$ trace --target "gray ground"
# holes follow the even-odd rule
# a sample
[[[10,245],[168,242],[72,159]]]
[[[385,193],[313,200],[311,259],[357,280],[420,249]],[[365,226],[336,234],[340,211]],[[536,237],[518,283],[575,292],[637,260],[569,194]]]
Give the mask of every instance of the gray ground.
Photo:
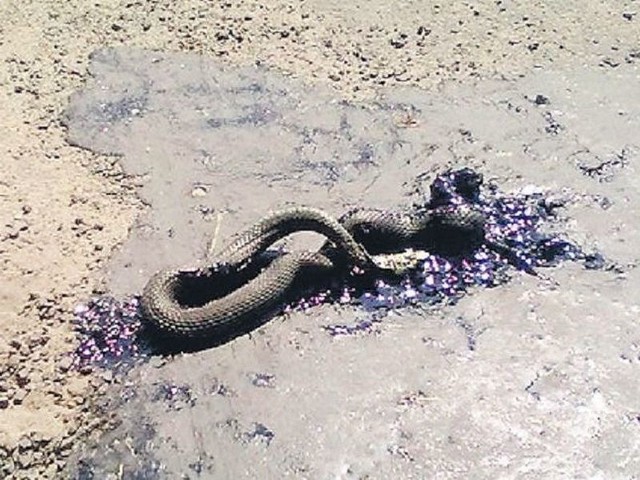
[[[78,455],[70,455],[103,430],[104,418],[95,411],[96,402],[113,397],[116,378],[96,372],[85,375],[70,367],[68,353],[74,346],[73,309],[97,291],[136,292],[147,274],[122,275],[128,257],[151,272],[150,247],[137,257],[122,242],[145,225],[144,214],[156,214],[140,201],[138,184],[152,180],[123,174],[121,160],[130,172],[139,167],[144,155],[134,161],[73,146],[63,120],[71,96],[90,81],[90,54],[98,48],[112,47],[198,54],[231,70],[259,64],[289,77],[298,92],[303,81],[317,87],[302,100],[313,103],[321,94],[335,102],[359,101],[366,105],[410,85],[426,90],[419,97],[451,120],[453,104],[460,106],[464,124],[472,123],[475,144],[455,132],[448,140],[433,116],[422,113],[417,128],[400,129],[403,136],[419,130],[431,143],[451,146],[456,156],[442,147],[421,158],[435,169],[416,184],[413,169],[406,170],[407,186],[394,181],[390,164],[384,163],[386,184],[373,182],[369,194],[359,180],[379,167],[369,167],[356,175],[343,172],[332,191],[344,192],[337,202],[311,194],[306,201],[337,213],[354,204],[393,206],[420,198],[415,187],[423,185],[453,157],[459,165],[472,164],[510,189],[533,183],[576,197],[564,214],[571,236],[587,246],[601,247],[625,274],[582,272],[578,266],[565,266],[548,274],[557,279],[560,287],[531,302],[547,323],[538,328],[552,335],[563,355],[585,350],[584,338],[599,338],[597,354],[622,360],[608,364],[589,350],[601,387],[611,381],[607,414],[598,421],[621,437],[604,436],[619,452],[636,452],[638,424],[632,419],[638,408],[610,392],[633,388],[632,375],[637,368],[637,335],[631,330],[638,307],[624,297],[636,283],[632,265],[638,242],[632,224],[638,203],[633,145],[639,142],[622,126],[637,110],[637,66],[640,59],[640,19],[637,0],[478,0],[471,2],[360,0],[239,0],[235,1],[5,0],[0,3],[0,165],[0,478],[13,480],[65,478],[64,468],[77,466]],[[537,323],[514,312],[526,303],[517,293],[537,290],[537,282],[526,276],[495,292],[480,292],[455,309],[444,309],[443,318],[456,319],[469,309],[454,331],[461,336],[477,330],[474,366],[491,334]],[[221,215],[218,247],[238,227],[254,221],[266,207],[257,201],[250,213],[248,189],[213,205],[214,191],[194,188],[198,204],[215,206],[214,213],[196,220],[202,236],[188,239],[184,250],[157,259],[157,265],[201,260]],[[495,129],[478,94],[492,90],[500,101],[511,97],[512,115]],[[556,477],[577,471],[586,476],[598,467],[584,467],[588,455],[603,454],[612,465],[617,458],[576,443],[577,455],[558,467]],[[578,363],[571,371],[561,356],[546,348],[523,367],[509,366],[523,375],[538,362],[558,366],[554,374],[590,371]],[[351,319],[362,311],[314,311],[308,325],[320,337],[319,323]],[[549,298],[572,291],[594,320],[563,302],[557,306]],[[283,437],[268,420],[246,419],[239,429],[246,433],[260,420],[275,433],[268,451],[273,452]],[[305,316],[273,321],[267,331],[282,327],[292,336]],[[337,174],[321,164],[314,170],[298,165],[306,175],[303,183]],[[563,445],[553,439],[541,443],[559,458],[570,458],[570,441]],[[543,91],[553,103],[536,108],[523,98]],[[581,411],[566,403],[556,418],[574,419]],[[389,335],[409,317],[382,326],[382,335]],[[411,125],[411,117],[392,111],[393,123]],[[612,340],[600,334],[600,323],[624,340]],[[558,123],[566,128],[553,137],[541,131]],[[520,409],[511,424],[533,419]],[[630,462],[617,477],[628,477],[636,472]],[[505,295],[498,308],[485,295]],[[249,175],[233,181],[237,186],[256,181]],[[293,158],[291,151],[280,150],[273,159]],[[579,285],[588,285],[602,303],[593,308],[594,294]],[[342,148],[359,150],[359,144],[343,141]],[[477,317],[500,327],[488,331]],[[220,460],[227,451],[206,448]],[[557,331],[572,324],[560,311],[582,327]],[[194,189],[190,184],[180,197],[185,201]],[[483,145],[502,147],[499,152],[483,151]],[[484,314],[471,304],[484,299]],[[593,180],[577,173],[592,168]],[[600,477],[616,478],[608,466]],[[269,393],[283,387],[281,375]],[[522,458],[530,448],[519,447],[517,457]],[[550,453],[540,465],[551,468]],[[517,476],[504,467],[501,477]],[[514,441],[495,452],[516,448]],[[482,378],[465,370],[464,378]],[[547,121],[537,116],[551,110]],[[343,178],[356,178],[347,188]],[[493,445],[488,435],[481,445]],[[146,434],[136,431],[138,443]],[[599,106],[593,92],[604,100]]]
[[[492,290],[474,291],[456,306],[420,311],[401,311],[385,319],[375,334],[332,338],[320,326],[335,322],[351,323],[368,314],[357,309],[328,306],[274,320],[252,333],[216,349],[151,362],[131,372],[121,388],[135,397],[116,406],[120,426],[80,452],[81,472],[94,468],[98,477],[151,478],[155,470],[169,478],[445,478],[640,478],[640,389],[637,384],[640,350],[637,256],[640,139],[640,93],[637,67],[631,62],[612,70],[575,67],[528,74],[516,80],[481,81],[461,86],[447,84],[430,91],[395,86],[362,103],[348,103],[327,90],[257,68],[224,68],[208,57],[117,48],[100,50],[92,58],[93,80],[73,98],[67,112],[70,142],[101,153],[118,154],[126,173],[136,176],[140,195],[149,207],[111,262],[106,288],[120,295],[138,293],[149,275],[158,268],[202,262],[219,222],[218,247],[230,235],[270,211],[293,203],[317,206],[337,215],[353,205],[391,207],[419,201],[436,173],[448,167],[472,166],[507,190],[535,185],[569,199],[562,227],[580,245],[599,250],[618,267],[608,271],[587,271],[575,263],[544,271],[548,280],[517,274],[511,283]],[[171,401],[157,400],[159,385],[167,382],[188,388]],[[538,94],[549,100],[536,103]]]

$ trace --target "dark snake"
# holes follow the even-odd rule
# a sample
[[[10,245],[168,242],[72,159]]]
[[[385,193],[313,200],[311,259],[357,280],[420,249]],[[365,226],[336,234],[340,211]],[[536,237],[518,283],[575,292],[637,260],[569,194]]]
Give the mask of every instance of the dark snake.
[[[268,215],[248,229],[236,235],[211,264],[201,268],[163,270],[152,276],[143,290],[141,301],[143,319],[149,327],[166,337],[178,339],[201,339],[227,335],[278,306],[304,275],[354,271],[366,274],[395,274],[387,267],[383,266],[373,257],[410,248],[454,254],[475,248],[484,242],[485,220],[483,215],[470,207],[459,207],[405,212],[358,209],[336,219],[318,209],[302,207],[289,209]],[[276,241],[298,231],[313,231],[325,236],[328,241],[317,251],[286,252],[265,264],[261,258]],[[204,292],[199,299],[184,300],[193,296],[192,291]],[[224,292],[210,299],[210,290],[220,290]]]

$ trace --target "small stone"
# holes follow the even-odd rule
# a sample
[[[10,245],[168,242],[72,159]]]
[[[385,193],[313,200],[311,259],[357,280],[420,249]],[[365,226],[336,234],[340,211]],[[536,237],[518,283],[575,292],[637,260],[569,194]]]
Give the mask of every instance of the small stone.
[[[542,188],[539,187],[535,185],[526,185],[520,189],[519,194],[525,196],[530,196],[542,194],[543,192]]]
[[[19,354],[23,357],[27,357],[30,355],[31,351],[30,346],[25,343],[26,344],[22,344],[20,350],[19,349]]]
[[[0,397],[0,409],[4,409],[8,408],[9,404],[9,399],[7,396],[3,395],[1,396]]]
[[[49,465],[48,465],[44,472],[43,478],[55,478],[59,470],[57,465],[54,463]]]
[[[251,381],[254,386],[262,388],[274,388],[275,384],[275,376],[271,374],[261,373],[255,373],[252,377]]]
[[[23,452],[32,448],[33,444],[31,440],[27,437],[22,437],[19,441],[17,445],[19,449],[20,452]]]
[[[207,188],[206,187],[202,185],[198,185],[192,190],[191,195],[193,197],[201,197],[206,196],[207,192]]]
[[[66,372],[70,370],[73,365],[73,360],[71,357],[67,356],[63,358],[62,358],[58,364],[58,367],[61,372]]]
[[[100,377],[92,377],[89,383],[92,387],[97,388],[101,386],[103,382],[102,378]]]
[[[22,368],[16,375],[16,377],[17,381],[20,386],[23,386],[29,383],[30,371],[26,368]]]
[[[29,452],[31,451],[21,454],[17,457],[16,462],[19,466],[23,468],[27,468],[31,466],[33,463],[33,452]]]
[[[26,390],[19,390],[15,392],[15,393],[12,400],[15,405],[21,405],[26,397],[27,397],[28,393]]]
[[[45,445],[51,442],[53,438],[50,433],[40,432],[36,432],[32,434],[32,439],[34,443],[41,445]]]
[[[61,453],[67,451],[69,451],[73,446],[74,440],[72,436],[67,436],[61,440],[56,450],[57,453]]]
[[[549,98],[543,95],[539,94],[537,94],[533,102],[534,104],[539,105],[546,105],[550,103],[550,102]]]
[[[3,459],[3,463],[1,464],[0,465],[0,474],[4,474],[3,473],[8,475],[12,474],[15,470],[15,465],[14,461],[10,456],[9,458]]]

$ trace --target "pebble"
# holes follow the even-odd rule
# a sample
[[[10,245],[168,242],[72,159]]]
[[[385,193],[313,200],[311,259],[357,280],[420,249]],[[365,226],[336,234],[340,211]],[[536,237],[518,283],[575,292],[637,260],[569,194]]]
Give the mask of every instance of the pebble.
[[[192,190],[191,195],[193,197],[202,197],[206,196],[207,192],[207,188],[205,186],[199,185],[201,186],[197,186]]]
[[[74,441],[73,437],[69,436],[67,436],[61,440],[57,448],[56,447],[56,452],[60,454],[64,454],[65,452],[69,452],[73,446]]]
[[[46,478],[50,478],[52,479],[56,477],[59,471],[58,466],[54,463],[52,463],[48,465],[43,473],[43,477]]]
[[[550,103],[550,102],[549,98],[541,94],[537,94],[533,101],[536,105],[546,105]]]
[[[73,365],[73,359],[69,356],[65,356],[65,357],[61,359],[58,363],[58,367],[61,372],[67,372]]]
[[[28,393],[26,390],[17,390],[14,395],[12,400],[15,405],[21,405],[26,397],[27,397]]]
[[[89,382],[90,384],[94,389],[100,387],[103,383],[101,376],[95,376],[97,377],[92,377]]]
[[[32,434],[31,438],[33,443],[36,444],[42,445],[47,444],[51,442],[53,438],[50,434],[42,432],[36,432]]]
[[[15,463],[13,459],[14,458],[8,457],[10,458],[3,459],[3,463],[1,464],[0,465],[0,474],[4,473],[8,475],[12,474],[15,470]]]
[[[29,383],[30,372],[27,368],[23,368],[17,372],[16,377],[19,386],[24,386],[28,383]]]
[[[33,452],[29,451],[22,454],[17,455],[15,459],[17,465],[22,468],[27,468],[31,466],[34,462],[33,456]]]
[[[19,441],[17,445],[18,448],[20,452],[23,452],[27,450],[32,448],[33,444],[33,442],[27,437],[22,437]]]

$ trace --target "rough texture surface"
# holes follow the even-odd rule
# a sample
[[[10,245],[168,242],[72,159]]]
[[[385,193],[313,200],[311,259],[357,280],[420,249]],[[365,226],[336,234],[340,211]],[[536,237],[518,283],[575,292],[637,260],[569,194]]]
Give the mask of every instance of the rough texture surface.
[[[583,70],[541,73],[512,82],[499,81],[443,88],[435,94],[412,88],[382,90],[375,103],[332,102],[330,93],[260,69],[223,69],[200,56],[163,54],[119,49],[99,52],[92,57],[95,80],[72,101],[67,119],[71,139],[82,146],[121,154],[124,168],[138,175],[150,215],[142,217],[113,262],[110,285],[125,292],[137,291],[154,269],[204,258],[213,230],[223,238],[258,217],[293,202],[316,205],[334,213],[350,205],[389,207],[420,201],[434,173],[450,166],[470,166],[511,189],[536,184],[570,198],[562,228],[584,247],[596,247],[620,267],[600,273],[569,264],[549,272],[556,284],[524,276],[496,289],[474,292],[456,306],[429,311],[408,311],[386,318],[372,335],[331,337],[321,327],[337,319],[349,324],[369,314],[356,309],[325,306],[277,320],[227,345],[136,369],[127,379],[136,387],[136,396],[117,403],[120,427],[77,455],[88,472],[154,472],[172,477],[201,471],[203,476],[276,477],[304,474],[309,477],[455,477],[475,474],[481,478],[598,475],[630,478],[638,469],[635,353],[637,301],[631,286],[637,281],[633,243],[637,206],[625,199],[637,194],[638,126],[640,121],[633,69],[612,73]],[[137,446],[135,456],[119,441],[127,435]],[[594,126],[594,110],[608,122]],[[291,249],[314,240],[291,241]]]
[[[639,20],[636,1],[588,2],[475,2],[473,6],[455,2],[250,2],[76,2],[8,1],[0,3],[0,90],[3,176],[0,185],[0,467],[7,478],[56,478],[77,439],[98,423],[89,413],[90,393],[110,391],[111,375],[77,375],[62,355],[71,348],[71,309],[102,283],[104,262],[132,229],[126,248],[119,249],[107,272],[109,291],[138,292],[150,270],[162,265],[188,263],[205,253],[215,222],[202,223],[203,213],[193,213],[200,203],[224,214],[220,234],[222,239],[273,206],[295,200],[338,212],[354,203],[387,207],[406,202],[402,194],[414,192],[416,174],[450,163],[472,164],[509,186],[533,183],[556,189],[568,188],[583,199],[567,209],[567,229],[626,266],[637,260],[638,176],[637,168]],[[638,471],[638,378],[640,333],[636,324],[638,280],[636,269],[625,267],[625,273],[586,272],[567,266],[552,273],[561,287],[541,292],[529,277],[506,288],[477,294],[428,323],[408,315],[385,327],[387,335],[329,341],[313,330],[323,318],[354,314],[324,310],[292,322],[273,323],[268,333],[201,357],[181,357],[163,369],[138,372],[142,378],[191,383],[203,410],[230,427],[214,429],[200,424],[201,412],[184,409],[172,417],[142,395],[141,406],[179,425],[195,425],[182,431],[166,424],[155,427],[161,436],[177,435],[185,451],[217,456],[213,474],[246,473],[242,468],[293,470],[300,476],[318,477],[318,467],[342,477],[397,471],[418,477],[439,471],[441,477],[484,475],[628,478]],[[233,149],[219,151],[228,173],[214,183],[228,188],[199,198],[187,169],[167,170],[177,158],[207,168],[194,143],[177,140],[192,111],[193,95],[166,94],[164,110],[179,113],[174,125],[167,119],[120,147],[125,158],[111,157],[96,141],[86,141],[98,154],[69,145],[60,121],[69,96],[86,81],[90,53],[99,47],[123,45],[203,54],[206,67],[262,65],[318,87],[300,94],[311,108],[306,121],[314,125],[313,105],[337,116],[317,150],[339,153],[337,174],[309,149],[306,154],[317,166],[296,165],[290,148],[301,143],[294,130],[279,137],[237,137]],[[364,99],[370,107],[345,111],[356,132],[353,141],[340,135],[341,100]],[[169,471],[211,474],[164,446],[154,455],[176,459]],[[211,395],[197,364],[224,381],[237,396]],[[103,81],[117,89],[122,75],[135,69],[135,54]],[[401,102],[418,106],[417,112],[381,112],[379,106]],[[280,165],[293,165],[299,176],[284,189]],[[172,174],[185,189],[160,198]],[[308,428],[272,415],[280,405]],[[237,161],[263,152],[263,168]],[[273,437],[266,455],[263,446],[240,440]],[[192,70],[199,59],[170,59],[172,73],[184,60]],[[119,161],[132,173],[150,172],[149,179],[124,176]],[[153,206],[151,223],[136,215],[147,210],[138,199]],[[254,141],[272,140],[266,152],[253,150]],[[396,90],[405,85],[423,86],[429,93]],[[236,71],[224,85],[246,85]],[[367,166],[370,149],[378,153],[377,165]],[[282,112],[287,103],[276,95],[272,100]],[[395,370],[393,375],[379,377],[382,367]],[[372,144],[360,158],[360,142]],[[390,149],[395,137],[406,147]],[[414,166],[405,170],[402,163],[413,158]],[[172,225],[179,239],[168,237]]]

